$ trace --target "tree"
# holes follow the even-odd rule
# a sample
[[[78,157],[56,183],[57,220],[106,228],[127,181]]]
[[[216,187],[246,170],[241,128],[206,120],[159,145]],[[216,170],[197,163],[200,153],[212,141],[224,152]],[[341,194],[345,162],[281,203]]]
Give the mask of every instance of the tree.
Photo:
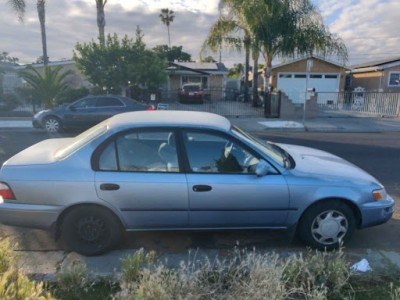
[[[206,57],[201,59],[201,62],[206,63],[214,63],[218,62],[211,56],[208,56]]]
[[[104,8],[107,2],[107,0],[96,0],[97,18],[97,24],[99,32],[99,37],[100,43],[103,47],[105,44],[105,30],[104,32],[106,22],[105,21],[105,15]]]
[[[168,47],[168,45],[159,45],[155,47],[154,46],[153,51],[156,53],[163,59],[167,60],[168,62],[181,61],[186,62],[190,62],[191,60],[191,55],[188,53],[183,51],[183,46],[172,46],[172,48]]]
[[[142,85],[154,90],[166,81],[166,76],[165,69],[167,65],[165,60],[161,58],[153,51],[147,49],[143,41],[143,36],[139,27],[136,29],[136,39],[132,40],[126,36],[120,40],[116,34],[107,36],[104,47],[100,44],[92,40],[91,42],[82,44],[78,43],[76,44],[73,57],[79,70],[83,73],[88,80],[98,88],[109,93],[118,93],[130,86],[137,86]]]
[[[245,53],[245,71],[244,94],[244,101],[248,102],[248,76],[250,65],[250,51],[252,47],[252,33],[242,8],[238,5],[236,5],[236,0],[220,0],[220,15],[216,22],[212,26],[205,41],[203,43],[201,53],[204,53],[208,48],[214,53],[220,50],[222,46],[238,51],[241,51],[244,47]]]
[[[168,9],[169,8],[164,8],[166,9],[161,9],[161,13],[159,16],[163,24],[167,26],[168,34],[168,46],[171,47],[170,36],[170,32],[169,28],[170,24],[174,21],[174,13],[173,11]]]
[[[19,74],[27,83],[32,89],[33,99],[39,99],[43,103],[46,108],[50,108],[54,107],[57,102],[62,95],[69,89],[68,85],[65,81],[65,79],[68,75],[73,74],[72,70],[61,72],[63,66],[58,66],[53,68],[48,66],[44,66],[42,72],[40,72],[36,69],[30,65],[26,69],[19,72]]]
[[[272,68],[272,60],[278,56],[297,56],[318,54],[322,56],[332,55],[336,55],[345,62],[347,59],[347,49],[342,40],[336,36],[330,33],[328,28],[323,23],[323,19],[313,4],[308,0],[261,0],[257,1],[249,0],[233,0],[235,6],[240,7],[244,10],[249,26],[257,39],[260,41],[261,49],[265,61],[264,66],[265,77],[264,84],[264,94],[266,95],[268,90],[268,86]]]
[[[230,78],[239,78],[239,75],[244,72],[244,68],[243,64],[239,63],[238,64],[234,64],[234,66],[233,67],[229,69],[229,72],[227,76]]]
[[[45,18],[45,6],[46,0],[37,0],[36,6],[38,14],[40,25],[41,30],[42,50],[43,63],[46,65],[48,64],[47,45],[46,37]],[[17,14],[20,21],[23,22],[23,19],[25,12],[26,5],[24,0],[8,0],[8,3]]]

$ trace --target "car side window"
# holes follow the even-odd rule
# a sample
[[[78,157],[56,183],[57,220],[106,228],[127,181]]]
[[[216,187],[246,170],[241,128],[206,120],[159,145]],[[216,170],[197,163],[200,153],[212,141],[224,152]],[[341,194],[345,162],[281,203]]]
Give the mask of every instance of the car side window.
[[[259,161],[260,160],[234,141],[228,138],[212,133],[190,132],[189,131],[184,133],[184,142],[189,162],[190,168],[192,172],[221,173],[255,173],[255,169]]]
[[[97,107],[120,107],[125,105],[117,98],[109,97],[99,97],[96,104]]]
[[[78,109],[87,108],[92,108],[96,106],[97,99],[95,98],[85,98],[73,104],[73,107]]]
[[[119,136],[108,145],[103,150],[99,157],[99,170],[104,171],[149,172],[179,172],[179,168],[177,152],[175,144],[175,134],[170,131],[135,131]]]

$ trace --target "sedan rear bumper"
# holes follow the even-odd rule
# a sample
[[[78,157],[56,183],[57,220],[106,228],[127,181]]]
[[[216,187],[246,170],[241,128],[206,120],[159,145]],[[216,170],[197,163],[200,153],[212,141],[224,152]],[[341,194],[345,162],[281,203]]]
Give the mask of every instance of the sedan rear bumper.
[[[34,205],[25,204],[9,203],[0,203],[0,223],[7,225],[16,226],[35,228],[42,229],[51,229],[52,225],[57,221],[57,219],[63,208],[62,206]]]
[[[362,220],[360,228],[364,228],[385,223],[391,218],[394,211],[394,207],[395,201],[388,195],[388,199],[383,201],[370,202],[364,204],[360,207]]]

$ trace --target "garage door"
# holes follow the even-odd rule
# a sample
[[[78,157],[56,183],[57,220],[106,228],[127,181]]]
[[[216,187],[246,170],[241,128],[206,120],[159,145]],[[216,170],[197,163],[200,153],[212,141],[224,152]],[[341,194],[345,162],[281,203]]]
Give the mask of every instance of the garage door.
[[[305,96],[307,74],[303,73],[278,73],[277,88],[285,92],[286,95],[295,103],[303,103]],[[310,73],[308,80],[308,88],[315,88],[316,92],[319,92],[318,99],[318,103],[326,103],[327,99],[331,100],[335,97],[334,93],[337,93],[339,90],[339,74],[322,74]],[[307,95],[308,100],[310,95]]]

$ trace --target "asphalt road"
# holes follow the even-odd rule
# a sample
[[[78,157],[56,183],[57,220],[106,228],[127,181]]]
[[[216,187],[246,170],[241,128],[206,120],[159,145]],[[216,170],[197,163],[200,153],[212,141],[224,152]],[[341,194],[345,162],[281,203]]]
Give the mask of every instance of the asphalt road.
[[[400,241],[397,237],[400,230],[400,132],[374,133],[328,133],[306,132],[264,132],[256,134],[265,139],[280,143],[296,144],[316,148],[330,152],[342,157],[364,169],[381,181],[396,201],[397,205],[394,217],[387,224],[362,230],[356,232],[346,247],[354,249],[366,249],[371,248],[400,250]],[[167,253],[178,253],[185,252],[190,248],[229,249],[236,245],[265,249],[286,247],[295,248],[302,245],[297,239],[293,241],[283,232],[264,230],[258,231],[202,232],[176,232],[128,233],[121,248],[136,248],[141,247]],[[76,133],[58,134],[50,135],[42,131],[29,129],[0,129],[0,164],[14,154],[39,141],[48,138],[57,137],[74,136]],[[8,236],[14,241],[19,242],[19,250],[53,250],[60,249],[61,245],[53,241],[49,235],[43,231],[0,226],[0,237]]]

